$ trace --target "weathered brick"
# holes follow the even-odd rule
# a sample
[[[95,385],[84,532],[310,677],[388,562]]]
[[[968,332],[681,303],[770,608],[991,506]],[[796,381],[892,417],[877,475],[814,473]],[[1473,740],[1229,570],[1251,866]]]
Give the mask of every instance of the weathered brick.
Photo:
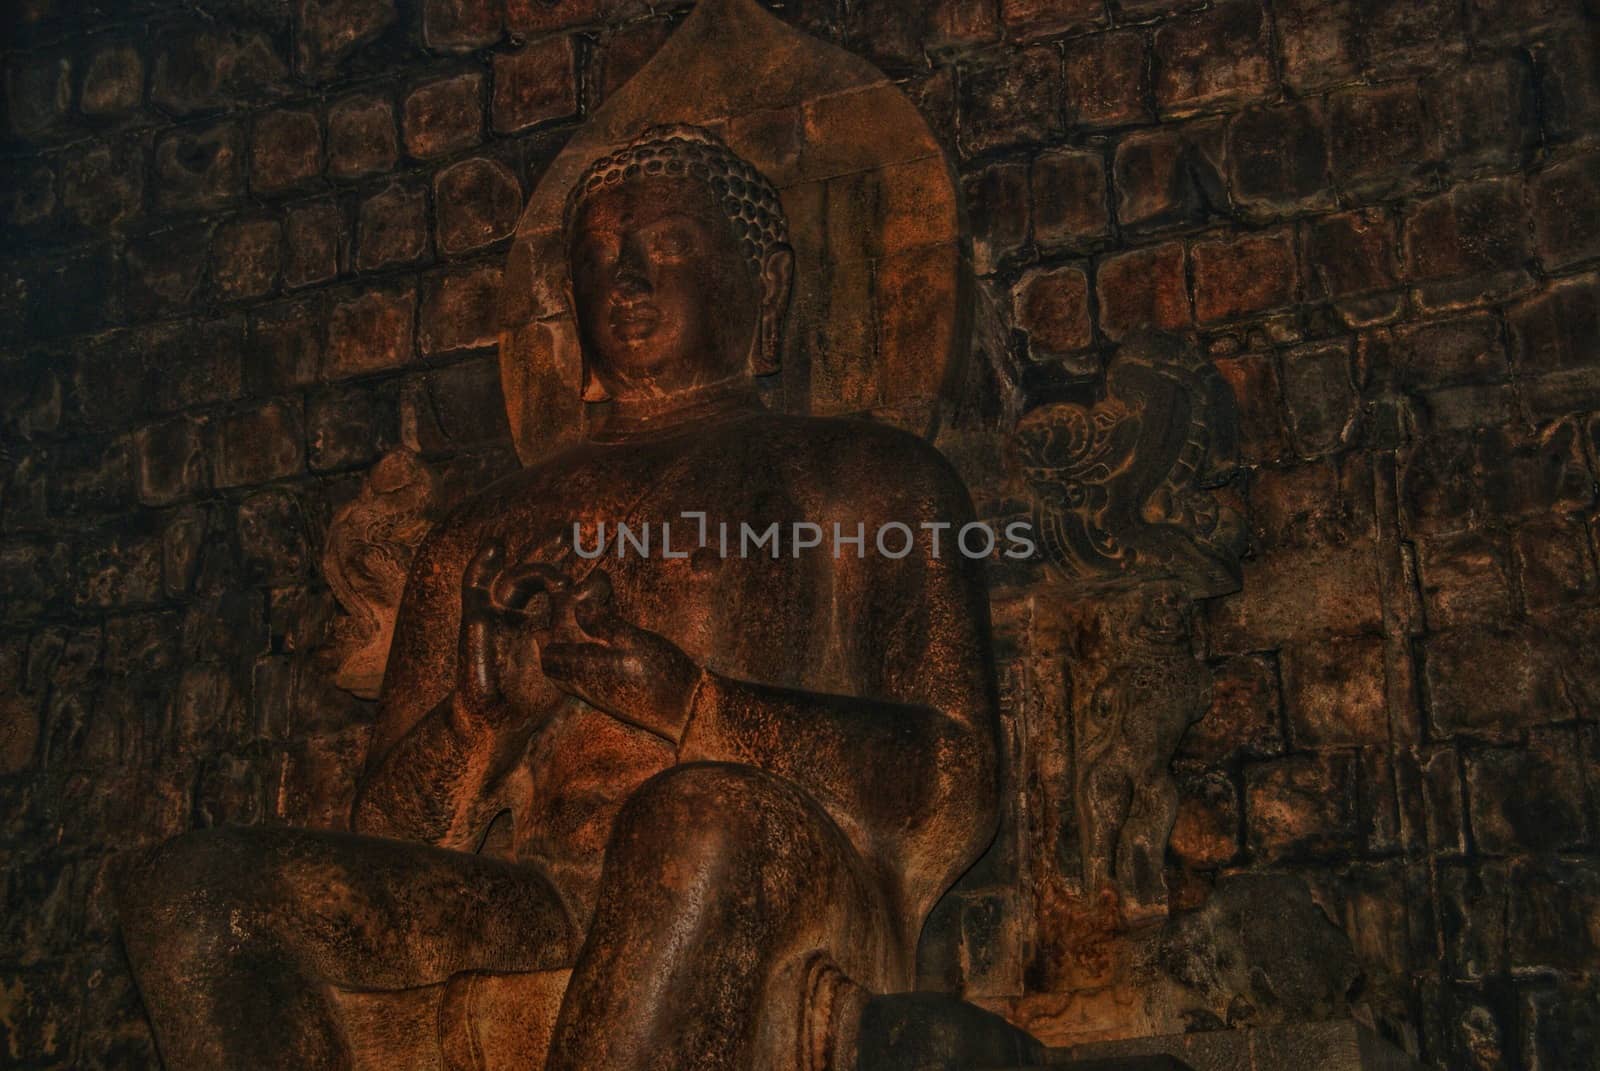
[[[1280,653],[1285,703],[1291,739],[1296,749],[1386,744],[1389,738],[1384,642],[1380,636],[1358,636],[1289,645]]]
[[[494,58],[494,88],[491,114],[493,129],[498,133],[513,133],[576,115],[578,104],[576,46],[572,37],[558,37],[536,42],[514,52],[497,54]]]
[[[1100,0],[1000,0],[1000,13],[1002,21],[1010,33],[1021,38],[1046,35],[1068,30],[1103,25],[1106,19],[1105,9]]]
[[[1260,467],[1253,472],[1249,487],[1249,515],[1253,545],[1267,552],[1284,547],[1342,545],[1371,535],[1374,523],[1371,468],[1355,459],[1346,463],[1331,459],[1323,461],[1287,466]]]
[[[429,49],[448,52],[468,52],[497,42],[502,35],[504,14],[503,4],[497,0],[425,0],[423,7],[423,39]]]
[[[1525,1067],[1554,1070],[1569,1065],[1573,1054],[1600,1052],[1600,1015],[1595,1011],[1600,1005],[1600,987],[1592,980],[1578,976],[1560,978],[1553,983],[1533,982],[1523,988],[1517,1011],[1517,1020],[1523,1036],[1522,1050],[1529,1055]]]
[[[356,264],[359,269],[365,271],[396,264],[414,263],[428,252],[427,192],[421,187],[392,182],[379,193],[361,202],[358,219]]]
[[[1407,274],[1414,279],[1429,279],[1459,275],[1520,271],[1530,255],[1520,179],[1489,179],[1455,187],[1447,192],[1415,203],[1407,212],[1402,231]]]
[[[160,535],[147,530],[144,524],[121,525],[116,532],[98,535],[83,543],[73,564],[73,604],[79,608],[112,609],[146,605],[159,601],[162,596],[162,560]]]
[[[1418,188],[1422,184],[1424,170],[1438,155],[1436,130],[1428,123],[1416,86],[1402,83],[1388,86],[1353,88],[1332,94],[1327,105],[1334,179],[1351,197],[1381,197]]]
[[[1244,590],[1212,604],[1210,615],[1212,647],[1221,654],[1276,649],[1289,639],[1331,634],[1350,635],[1377,630],[1383,622],[1371,542],[1362,541],[1334,547],[1279,548],[1274,554],[1244,562]]]
[[[1031,206],[1035,241],[1043,247],[1083,244],[1105,236],[1108,230],[1105,161],[1099,152],[1064,149],[1043,153],[1033,161],[1031,176]]]
[[[1026,239],[1029,225],[1029,187],[1027,167],[1023,164],[1004,162],[993,164],[964,178],[965,199],[970,213],[974,251],[974,267],[978,274],[986,275],[994,271],[1005,258],[1019,249]]]
[[[497,356],[491,352],[452,365],[423,377],[421,385],[428,419],[419,423],[422,448],[455,451],[497,441],[504,442],[508,435],[507,425],[498,417],[505,411]]]
[[[1424,808],[1425,840],[1430,851],[1442,855],[1458,856],[1465,853],[1467,847],[1465,838],[1463,785],[1458,752],[1455,748],[1441,747],[1422,757],[1419,766]]]
[[[670,35],[673,29],[671,22],[653,21],[616,27],[606,32],[590,55],[585,85],[598,90],[598,101],[603,102],[645,65]],[[916,94],[908,84],[906,91],[915,100]],[[496,129],[500,129],[498,114],[495,119]]]
[[[1118,142],[1113,161],[1113,175],[1117,196],[1116,212],[1119,223],[1126,229],[1151,230],[1171,225],[1199,223],[1216,209],[1227,205],[1228,198],[1221,168],[1223,153],[1223,128],[1220,121],[1207,121],[1178,128],[1170,127],[1132,133]]]
[[[315,299],[306,299],[255,311],[251,317],[244,377],[245,390],[249,395],[258,397],[280,393],[315,381],[320,364],[325,332],[321,304]]]
[[[346,59],[382,34],[398,18],[394,0],[298,0],[295,45],[295,70],[316,79],[326,79]]]
[[[241,220],[219,227],[214,236],[211,271],[213,284],[217,295],[225,300],[262,296],[275,288],[282,261],[282,230],[278,221],[269,219]]]
[[[1500,517],[1534,516],[1585,511],[1595,504],[1595,486],[1585,459],[1582,433],[1575,421],[1563,420],[1550,423],[1531,433],[1507,426],[1487,430],[1475,437],[1473,459],[1481,487],[1483,509]]]
[[[1470,0],[1468,7],[1471,27],[1476,38],[1483,40],[1525,39],[1531,35],[1550,28],[1562,28],[1562,23],[1569,23],[1578,18],[1580,5],[1570,0]]]
[[[349,240],[345,215],[335,203],[325,201],[299,205],[289,210],[285,220],[285,251],[282,277],[285,287],[296,288],[327,281],[336,277],[347,260]]]
[[[168,211],[185,211],[220,207],[240,197],[244,191],[244,139],[241,129],[235,123],[223,123],[199,130],[180,129],[158,138],[155,151],[156,195],[159,206]]]
[[[1487,624],[1509,619],[1513,611],[1509,564],[1506,549],[1498,537],[1478,532],[1464,532],[1425,538],[1418,543],[1422,592],[1430,626],[1437,629],[1469,624]]]
[[[191,418],[179,418],[141,428],[134,435],[136,461],[135,476],[139,500],[146,505],[163,506],[179,501],[205,489],[207,476],[207,460],[201,422]]]
[[[327,350],[323,362],[323,378],[336,379],[399,367],[411,361],[416,296],[410,291],[370,290],[335,304],[329,321]]]
[[[436,175],[434,185],[434,200],[437,216],[437,242],[442,253],[455,254],[476,250],[510,236],[516,225],[522,206],[522,190],[513,172],[497,160],[485,158],[473,158],[453,165]]]
[[[57,207],[56,186],[57,178],[55,168],[45,161],[15,162],[5,170],[5,178],[0,180],[0,209],[4,214],[0,221],[6,226],[14,228],[29,228],[46,225],[51,221]]]
[[[1359,75],[1359,47],[1357,29],[1360,17],[1352,0],[1279,0],[1272,6],[1285,86],[1300,94],[1353,80]]]
[[[1452,0],[1416,0],[1403,4],[1386,3],[1381,0],[1361,0],[1359,32],[1368,73],[1384,78],[1436,70],[1465,53],[1466,45],[1461,5]]]
[[[1305,226],[1303,247],[1307,283],[1314,294],[1337,298],[1393,288],[1397,283],[1396,225],[1383,209],[1365,209],[1341,214],[1318,217]]]
[[[305,441],[301,405],[297,399],[271,401],[253,408],[220,416],[215,420],[216,441],[213,459],[215,485],[221,488],[251,486],[299,474],[305,469],[304,447]]]
[[[1169,242],[1158,246],[1116,254],[1099,261],[1095,277],[1101,331],[1115,340],[1146,326],[1162,330],[1178,330],[1190,324],[1190,308],[1186,288],[1183,245],[1178,242]]]
[[[125,436],[118,436],[108,441],[81,438],[62,444],[52,451],[52,467],[47,484],[47,505],[52,518],[68,518],[107,514],[127,515],[134,503],[134,484],[130,440]]]
[[[1051,140],[1060,130],[1062,86],[1060,56],[1053,48],[1033,47],[1008,56],[1009,62],[964,68],[959,81],[960,141],[963,153],[974,154],[1005,147]]]
[[[1468,753],[1464,762],[1471,827],[1477,849],[1492,856],[1578,848],[1587,843],[1590,835],[1584,811],[1584,787],[1576,732],[1569,730],[1534,731],[1527,748],[1493,749]]]
[[[1296,348],[1284,356],[1281,379],[1291,439],[1301,456],[1314,457],[1336,450],[1346,441],[1356,412],[1358,400],[1351,381],[1348,347],[1343,342],[1307,344]]]
[[[1211,774],[1181,779],[1178,811],[1169,839],[1170,851],[1187,866],[1198,869],[1210,869],[1228,864],[1237,856],[1240,844],[1240,809],[1237,793],[1232,782],[1222,774]]]
[[[1541,262],[1547,269],[1556,270],[1600,256],[1600,155],[1592,154],[1555,164],[1534,176],[1529,185],[1538,254]]]
[[[1503,170],[1519,168],[1538,141],[1537,117],[1531,69],[1523,60],[1504,57],[1488,64],[1466,68],[1432,80],[1427,87],[1428,108],[1439,128],[1444,162],[1454,171],[1468,173],[1480,166]]]
[[[141,215],[143,211],[145,158],[142,148],[134,141],[123,141],[111,144],[97,144],[68,156],[61,171],[61,205],[81,226],[95,230],[118,228]]]
[[[313,394],[308,400],[306,417],[307,427],[308,461],[313,472],[325,472],[368,466],[394,443],[397,437],[397,409],[392,398],[380,396],[370,389],[335,388]]]
[[[9,57],[5,67],[6,104],[10,126],[13,132],[23,137],[37,137],[45,133],[65,115],[71,100],[71,63],[67,57],[46,55],[18,56]]]
[[[1395,345],[1386,350],[1399,384],[1407,388],[1429,387],[1470,382],[1479,383],[1503,380],[1509,372],[1498,323],[1491,317],[1480,315],[1450,321],[1405,325],[1395,329]]]
[[[1600,956],[1600,875],[1588,861],[1535,858],[1514,865],[1508,882],[1511,892],[1507,923],[1510,966],[1517,968],[1584,970]],[[1563,1057],[1547,1066],[1558,1068],[1567,1062]]]
[[[350,179],[388,171],[394,167],[399,152],[392,104],[386,98],[363,95],[344,99],[331,107],[328,114],[327,152],[329,173],[336,178]]]
[[[418,87],[406,97],[402,111],[403,138],[406,149],[412,156],[424,159],[436,157],[476,144],[481,138],[483,122],[483,75],[476,73],[469,73],[428,83]]]
[[[207,29],[187,34],[167,42],[157,54],[152,69],[150,94],[153,104],[182,116],[201,111],[227,109],[245,101],[283,92],[287,68],[275,51],[271,41],[265,34]]]
[[[1600,364],[1600,276],[1588,275],[1569,279],[1551,281],[1545,290],[1512,307],[1507,315],[1515,368],[1520,375],[1529,375],[1565,369],[1580,369]]]
[[[310,569],[311,555],[304,507],[296,494],[282,489],[273,489],[250,495],[239,504],[236,519],[242,572],[247,581],[272,584],[290,583],[304,578]]]
[[[1087,277],[1080,267],[1065,267],[1031,272],[1020,281],[1013,293],[1016,327],[1026,334],[1029,355],[1036,361],[1057,360],[1089,346],[1093,340]]]
[[[79,107],[88,116],[103,116],[121,114],[137,108],[143,99],[144,85],[144,66],[142,56],[133,44],[117,44],[98,50],[88,62],[80,92]]]
[[[259,193],[275,193],[304,184],[318,176],[322,167],[322,133],[316,114],[308,111],[281,110],[264,114],[255,121],[251,151],[251,189]]]
[[[641,12],[646,7],[642,0],[513,0],[506,0],[505,27],[514,34],[533,35],[573,27],[608,22],[620,22]]]
[[[498,340],[499,302],[502,272],[498,265],[483,265],[468,270],[436,273],[424,279],[422,286],[422,306],[420,320],[420,345],[424,355],[492,345]]]
[[[153,393],[160,410],[167,411],[231,400],[238,397],[241,389],[243,354],[245,346],[245,322],[242,317],[232,316],[201,322],[183,322],[152,329],[146,337],[151,368],[155,373]]]
[[[1144,35],[1136,31],[1111,31],[1074,39],[1065,44],[1065,93],[1068,122],[1077,127],[1115,126],[1144,121],[1153,117],[1147,104],[1146,73],[1146,45]]]
[[[1281,754],[1284,749],[1278,669],[1274,655],[1249,654],[1225,659],[1213,668],[1213,685],[1210,703],[1201,720],[1191,726],[1182,741],[1178,756],[1215,765],[1230,762],[1239,757],[1258,758]]]
[[[1592,596],[1599,587],[1589,534],[1581,521],[1565,519],[1549,519],[1534,522],[1518,528],[1512,535],[1512,548],[1518,584],[1526,608],[1533,612],[1555,609]]]
[[[1596,44],[1596,32],[1591,29],[1558,34],[1533,46],[1541,107],[1539,115],[1546,141],[1593,140],[1600,125],[1600,50]]]
[[[1357,812],[1355,767],[1347,751],[1281,758],[1246,767],[1245,819],[1249,849],[1259,861],[1282,861],[1348,855],[1357,843]]]
[[[1292,235],[1285,230],[1195,242],[1189,249],[1194,272],[1195,314],[1202,323],[1253,314],[1291,302],[1297,289],[1296,260]]]
[[[1234,0],[1197,13],[1179,16],[1159,25],[1153,39],[1158,71],[1155,82],[1156,101],[1163,115],[1182,115],[1260,100],[1272,92],[1272,78],[1267,47],[1267,30],[1261,6],[1251,0]]]
[[[1226,156],[1234,201],[1253,214],[1270,216],[1298,209],[1331,207],[1328,148],[1321,108],[1316,103],[1300,102],[1272,108],[1246,111],[1233,118],[1228,125]]]

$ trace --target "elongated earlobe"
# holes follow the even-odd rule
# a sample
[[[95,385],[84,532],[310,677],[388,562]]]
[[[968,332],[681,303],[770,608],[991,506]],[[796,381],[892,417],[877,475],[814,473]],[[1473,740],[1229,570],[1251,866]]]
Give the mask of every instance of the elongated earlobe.
[[[779,370],[784,326],[792,289],[794,256],[791,247],[783,245],[771,249],[764,258],[761,274],[761,314],[757,329],[755,348],[751,362],[753,375],[761,376],[774,374]]]

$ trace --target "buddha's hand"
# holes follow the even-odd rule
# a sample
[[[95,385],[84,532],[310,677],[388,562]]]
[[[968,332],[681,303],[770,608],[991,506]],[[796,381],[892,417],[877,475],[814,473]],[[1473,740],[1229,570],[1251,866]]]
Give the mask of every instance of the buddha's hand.
[[[703,671],[680,648],[664,637],[623,620],[615,611],[609,577],[598,569],[580,584],[552,593],[552,630],[540,645],[544,673],[558,688],[619,719],[660,735],[675,744],[679,743]]]
[[[514,724],[526,726],[529,721],[553,710],[565,695],[546,678],[540,664],[538,636],[550,626],[550,609],[555,591],[569,587],[567,579],[551,566],[528,559],[509,566],[502,542],[493,539],[478,551],[464,574],[457,674],[457,716],[471,723],[466,729],[485,727],[494,730]]]

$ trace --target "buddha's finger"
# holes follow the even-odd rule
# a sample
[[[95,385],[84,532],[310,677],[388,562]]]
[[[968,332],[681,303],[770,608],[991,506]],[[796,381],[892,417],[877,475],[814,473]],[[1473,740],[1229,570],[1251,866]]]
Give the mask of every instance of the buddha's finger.
[[[553,595],[561,592],[569,587],[569,582],[560,571],[549,565],[538,562],[525,562],[515,568],[503,571],[494,581],[491,594],[494,602],[502,608],[514,610],[522,609],[534,595],[547,592]]]
[[[495,577],[501,571],[504,549],[500,540],[493,539],[486,542],[473,557],[464,574],[463,587],[487,592]]]

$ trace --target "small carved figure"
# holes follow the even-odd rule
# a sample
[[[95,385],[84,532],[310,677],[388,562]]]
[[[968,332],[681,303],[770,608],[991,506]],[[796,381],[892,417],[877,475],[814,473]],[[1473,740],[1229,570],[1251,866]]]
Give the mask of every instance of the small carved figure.
[[[1081,822],[1085,888],[1092,893],[1108,886],[1116,891],[1127,921],[1166,913],[1167,899],[1164,865],[1167,842],[1177,814],[1178,792],[1168,767],[1187,729],[1204,714],[1210,700],[1211,675],[1191,649],[1190,617],[1193,606],[1176,583],[1148,584],[1098,609],[1081,637],[1069,670],[1073,687],[1074,747],[1078,809]]]
[[[1193,597],[1210,597],[1238,590],[1240,579],[1238,560],[1244,546],[1244,527],[1237,512],[1215,501],[1208,491],[1231,478],[1236,450],[1236,419],[1231,391],[1212,365],[1173,337],[1147,333],[1127,342],[1112,358],[1106,374],[1106,398],[1093,406],[1057,402],[1034,409],[1022,418],[1012,438],[1013,454],[1035,503],[1035,525],[1047,555],[1071,576],[1081,578],[1168,576],[1182,581]]]
[[[437,483],[430,469],[411,451],[401,447],[385,455],[369,472],[359,495],[337,511],[330,526],[322,561],[324,574],[344,614],[333,623],[328,654],[338,660],[334,684],[364,699],[378,698],[400,601],[415,550],[438,519]]]

